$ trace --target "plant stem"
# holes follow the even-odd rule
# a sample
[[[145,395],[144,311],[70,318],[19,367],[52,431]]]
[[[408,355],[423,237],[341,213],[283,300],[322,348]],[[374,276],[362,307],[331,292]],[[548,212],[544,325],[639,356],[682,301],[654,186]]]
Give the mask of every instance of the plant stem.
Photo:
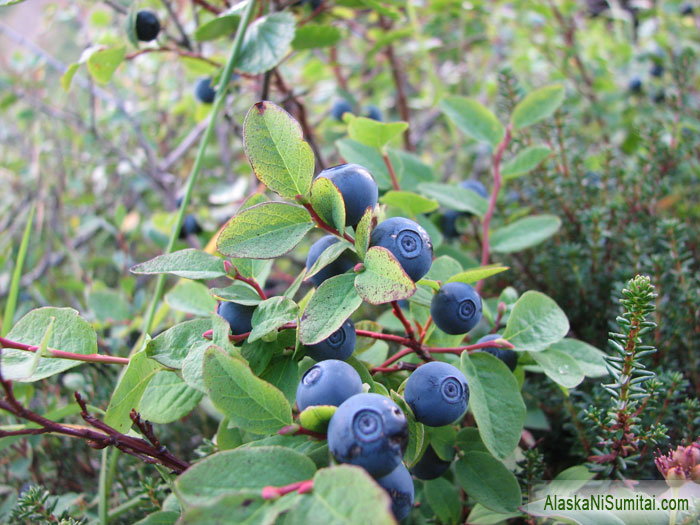
[[[346,231],[342,236],[339,231],[334,228],[326,223],[315,211],[310,203],[307,202],[302,204],[309,212],[318,227],[332,234],[343,238],[352,244],[356,241],[352,238]]]
[[[408,321],[404,315],[397,301],[392,301],[391,303],[393,310],[393,314],[397,317],[404,327],[408,339],[413,340],[415,339],[414,331],[412,325]]]
[[[393,165],[387,153],[385,151],[382,155],[384,161],[387,167],[389,174],[391,178],[393,188],[398,191],[400,191],[400,187],[398,181]]]
[[[488,265],[490,253],[489,230],[502,182],[500,167],[503,155],[512,138],[512,122],[506,129],[505,135],[501,142],[498,146],[493,158],[494,186],[490,198],[488,208],[482,223],[482,252],[481,265],[484,266]],[[483,279],[477,283],[476,289],[479,294],[483,286]]]
[[[178,211],[168,244],[164,253],[168,254],[172,252],[180,231],[192,192],[197,179],[202,168],[206,147],[213,134],[216,123],[216,118],[223,107],[227,93],[230,79],[239,56],[246,30],[252,18],[256,0],[250,0],[238,26],[230,54],[221,76],[222,80],[216,95],[209,122],[199,145],[195,161],[182,198],[182,203]],[[144,321],[143,334],[147,334],[151,331],[153,320],[165,286],[166,274],[161,274],[158,278],[155,291]]]
[[[120,357],[98,354],[81,354],[52,349],[47,349],[47,351],[52,357],[72,360],[86,362],[127,365],[129,362],[129,358]],[[30,345],[9,340],[0,336],[0,347],[9,348],[26,351],[33,352],[39,351],[40,347],[35,345]]]
[[[0,335],[5,336],[10,330],[12,326],[17,302],[22,272],[27,251],[31,229],[36,208],[35,202],[31,208],[28,217],[27,223],[19,249],[10,287],[2,321],[2,328]]]
[[[166,46],[154,48],[144,48],[129,54],[124,58],[127,60],[132,60],[141,55],[152,53],[174,53],[180,56],[186,57],[202,61],[215,67],[221,67],[221,64],[200,54]]]

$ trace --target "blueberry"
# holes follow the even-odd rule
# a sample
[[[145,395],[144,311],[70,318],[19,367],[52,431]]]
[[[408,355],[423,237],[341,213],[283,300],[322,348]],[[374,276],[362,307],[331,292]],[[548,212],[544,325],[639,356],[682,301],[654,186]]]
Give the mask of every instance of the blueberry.
[[[183,196],[178,196],[176,200],[176,207],[179,208],[181,207],[183,202],[184,198]]]
[[[689,3],[685,3],[681,5],[680,12],[682,16],[689,16],[693,14],[694,10],[693,11],[693,6]]]
[[[512,372],[516,368],[518,360],[518,355],[515,351],[508,349],[496,347],[492,347],[481,348],[481,351],[484,351],[496,357],[505,363]],[[500,334],[489,334],[476,341],[479,343],[493,341],[502,337]]]
[[[482,316],[482,304],[480,296],[470,285],[459,282],[453,282],[442,286],[438,293],[432,298],[430,311],[435,325],[447,334],[455,335],[469,332],[478,323]]]
[[[352,105],[346,99],[340,99],[335,101],[331,109],[331,115],[337,120],[341,122],[343,115],[347,112],[352,113],[353,109]]]
[[[461,213],[457,211],[453,210],[447,210],[442,217],[442,226],[441,230],[443,234],[446,238],[450,239],[458,237],[459,233],[457,230],[457,220]]]
[[[665,98],[665,94],[664,90],[659,90],[658,92],[654,94],[653,99],[652,97],[653,102],[658,104],[664,102]]]
[[[316,10],[322,3],[323,0],[301,0],[301,4],[310,4],[312,10]]]
[[[354,351],[356,339],[356,333],[354,323],[349,319],[344,322],[342,326],[326,339],[316,344],[304,347],[307,354],[316,361],[333,360],[340,360],[345,361]]]
[[[195,216],[191,214],[185,216],[181,229],[179,233],[179,238],[184,239],[190,235],[197,235],[203,231],[197,220]]]
[[[656,77],[660,77],[664,74],[664,69],[663,65],[657,62],[655,63],[654,63],[650,71],[650,75]]]
[[[378,187],[373,177],[367,169],[357,164],[343,164],[322,170],[316,178],[327,178],[337,187],[343,197],[346,213],[346,225],[354,227],[360,220],[368,207],[374,208],[378,199]]]
[[[628,85],[628,90],[631,92],[636,94],[641,93],[642,89],[642,81],[639,77],[635,77],[630,80],[630,81]]]
[[[469,179],[460,183],[460,187],[470,190],[476,193],[480,196],[487,200],[488,196],[488,192],[486,188],[480,181],[473,179]]]
[[[160,24],[158,19],[152,11],[146,10],[142,10],[137,13],[135,23],[135,30],[138,40],[143,41],[150,41],[155,40],[160,30]]]
[[[364,108],[365,116],[370,119],[381,122],[383,120],[383,116],[381,110],[377,107],[373,105],[369,105]]]
[[[408,516],[412,508],[414,499],[414,484],[411,475],[405,466],[401,463],[388,475],[381,477],[376,480],[379,485],[387,491],[391,498],[392,503],[391,509],[397,521],[401,521]]]
[[[242,305],[237,303],[227,301],[219,303],[217,309],[217,313],[229,323],[233,335],[240,335],[252,331],[252,317],[255,310],[255,306]]]
[[[432,264],[433,250],[431,239],[427,233],[420,225],[413,221],[402,217],[394,217],[386,220],[379,224],[371,233],[370,245],[383,247],[389,250],[396,258],[410,278],[415,281],[421,279],[429,270]]]
[[[400,464],[408,441],[408,427],[406,417],[398,406],[390,399],[381,395],[372,393],[363,393],[351,397],[342,403],[332,417],[328,429],[327,438],[330,451],[337,461],[363,467],[371,476],[380,477],[389,474]]]
[[[325,280],[334,276],[342,274],[354,267],[357,262],[351,251],[346,250],[336,259],[310,278],[311,281],[315,287],[319,287]],[[321,254],[330,246],[338,242],[338,238],[332,235],[327,235],[318,240],[310,247],[306,261],[306,267],[307,271],[311,268]]]
[[[469,399],[469,390],[466,378],[458,368],[446,363],[437,361],[433,361],[422,365],[411,374],[406,382],[404,393],[405,400],[413,410],[416,420],[428,426],[438,427],[453,423],[460,419],[466,411]]]
[[[419,479],[424,480],[428,480],[435,479],[443,475],[449,468],[451,464],[451,461],[445,461],[439,457],[431,445],[429,445],[420,460],[416,463],[411,471],[411,473]]]
[[[196,84],[195,89],[195,96],[199,101],[203,103],[210,104],[214,101],[216,94],[216,90],[212,87],[211,82],[212,79],[209,77],[205,77],[199,79]]]
[[[339,406],[346,400],[354,395],[361,394],[363,390],[362,381],[357,371],[351,366],[343,361],[330,359],[320,362],[308,369],[301,378],[296,393],[296,402],[300,412],[310,406],[323,405]]]

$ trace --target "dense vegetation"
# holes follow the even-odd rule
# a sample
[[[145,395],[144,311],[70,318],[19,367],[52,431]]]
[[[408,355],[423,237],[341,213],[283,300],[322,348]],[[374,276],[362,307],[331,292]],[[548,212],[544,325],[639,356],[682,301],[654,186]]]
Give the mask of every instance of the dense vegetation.
[[[253,0],[0,2],[0,296],[1,314],[0,521],[12,523],[392,523],[406,514],[405,523],[545,523],[521,507],[533,485],[553,479],[700,479],[696,442],[700,436],[700,10],[684,2],[377,0]],[[396,429],[358,460],[345,426],[372,409]],[[661,519],[695,524],[698,510]],[[326,369],[338,374],[333,382],[312,387]],[[440,397],[428,385],[448,378]],[[360,430],[369,436],[377,422],[370,417]],[[615,523],[636,523],[618,514]]]

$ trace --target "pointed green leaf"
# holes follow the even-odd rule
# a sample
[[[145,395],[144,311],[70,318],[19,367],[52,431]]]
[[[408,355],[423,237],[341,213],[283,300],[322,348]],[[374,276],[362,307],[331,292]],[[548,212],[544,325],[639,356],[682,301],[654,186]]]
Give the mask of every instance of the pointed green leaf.
[[[339,328],[362,303],[362,299],[354,288],[355,274],[349,273],[336,276],[324,281],[311,297],[305,309],[300,322],[299,336],[302,343],[308,345],[315,344],[327,338]]]
[[[315,179],[312,185],[311,196],[311,206],[324,222],[339,231],[341,235],[345,232],[346,215],[345,204],[342,195],[339,190],[331,180],[324,177],[320,177]]]
[[[308,280],[311,277],[316,274],[329,264],[338,258],[345,250],[350,248],[350,243],[344,240],[338,240],[338,242],[332,244],[325,249],[314,263],[305,273],[304,280]]]
[[[426,481],[424,485],[425,496],[430,507],[434,511],[441,523],[458,523],[461,515],[462,506],[459,489],[456,485],[441,477],[433,480]]]
[[[475,192],[456,185],[436,183],[421,183],[417,186],[421,193],[436,200],[441,205],[453,210],[472,213],[482,218],[488,209],[488,201]]]
[[[518,220],[506,226],[496,229],[491,235],[490,241],[493,252],[500,253],[510,253],[523,250],[539,244],[555,234],[559,229],[561,225],[561,221],[557,216],[551,215],[532,215]]]
[[[521,504],[521,493],[519,484],[514,474],[510,471],[499,461],[489,454],[475,451],[467,454],[457,462],[456,467],[457,480],[470,497],[485,507],[499,513],[515,512]]]
[[[212,346],[205,352],[204,365],[204,381],[211,400],[215,407],[230,420],[231,424],[254,433],[272,433],[284,426],[292,423],[291,405],[279,389],[254,375],[245,361],[240,358],[229,356],[223,349]]]
[[[293,49],[300,50],[329,47],[337,44],[343,35],[340,29],[335,26],[309,23],[297,28],[292,45]]]
[[[398,137],[408,129],[408,124],[405,122],[380,122],[364,117],[357,117],[352,119],[348,127],[348,134],[351,139],[378,150],[382,151],[389,142]]]
[[[517,104],[513,111],[512,118],[513,127],[516,130],[524,128],[552,115],[565,99],[565,91],[563,85],[554,85],[546,86],[528,94],[522,101]]]
[[[246,31],[239,59],[235,67],[241,71],[252,74],[258,74],[263,73],[277,66],[287,54],[295,33],[295,17],[287,11],[269,14],[261,17],[252,22]]]
[[[452,96],[441,100],[439,105],[442,110],[461,131],[480,142],[486,142],[495,148],[503,138],[505,133],[504,128],[492,112],[485,107],[479,102],[474,99],[464,97]]]
[[[535,352],[544,350],[551,345],[563,339],[569,331],[569,322],[565,314],[553,299],[539,292],[533,291],[528,291],[518,299],[513,307],[502,337],[512,343],[517,351],[524,351]]]
[[[215,299],[211,296],[210,291],[205,285],[195,281],[184,280],[177,283],[165,296],[165,300],[168,305],[175,310],[202,317],[207,317],[216,309],[217,303]]]
[[[469,407],[475,418],[480,435],[487,449],[500,460],[508,457],[518,445],[525,420],[526,411],[517,380],[505,364],[495,357],[485,352],[470,354],[463,352],[460,367],[467,379],[470,391]]]
[[[428,213],[437,209],[439,205],[437,201],[412,192],[391,190],[383,195],[380,201],[385,204],[395,207],[401,210],[411,216]]]
[[[543,161],[550,155],[550,149],[545,146],[532,146],[521,151],[513,158],[503,165],[501,173],[504,179],[513,179],[526,174],[537,167]]]
[[[449,278],[447,282],[462,282],[467,284],[471,284],[508,270],[509,267],[494,264],[470,269],[459,273]]]
[[[192,249],[185,249],[168,254],[159,256],[146,262],[135,265],[129,270],[135,274],[157,274],[166,273],[189,279],[214,279],[226,275],[222,259],[200,250]]]
[[[386,165],[379,151],[371,147],[354,140],[347,138],[336,140],[336,145],[341,156],[349,163],[356,163],[362,165],[370,172],[377,183],[380,190],[384,190],[392,188],[392,182]],[[398,167],[392,158],[392,164],[394,164],[394,169],[398,171]]]
[[[80,65],[79,63],[70,64],[62,76],[61,75],[60,82],[62,87],[66,92],[69,91],[73,78],[78,70]]]
[[[252,324],[253,328],[248,338],[248,342],[253,342],[275,331],[286,323],[296,322],[299,310],[299,306],[292,300],[281,296],[277,296],[268,299],[260,303],[254,311],[252,319]]]
[[[138,410],[142,417],[150,422],[164,424],[179,420],[191,412],[199,403],[203,396],[201,392],[189,386],[176,373],[168,371],[159,371],[149,382],[141,398]]]
[[[363,260],[369,246],[371,231],[371,226],[373,214],[373,210],[369,207],[368,207],[355,229],[355,248],[359,258]]]
[[[551,349],[551,347],[539,352],[528,353],[537,363],[548,377],[563,387],[570,389],[579,385],[584,380],[584,373],[574,358],[563,352]]]
[[[124,61],[126,54],[126,47],[122,46],[117,48],[112,48],[100,49],[93,52],[87,60],[87,67],[89,72],[96,82],[101,84],[105,84],[109,82],[118,66]]]
[[[225,288],[215,288],[210,290],[210,293],[216,298],[223,301],[229,301],[244,305],[253,306],[259,304],[262,300],[256,290],[248,284],[241,281],[237,281]]]
[[[424,425],[416,420],[412,410],[402,397],[392,390],[390,393],[391,398],[400,408],[404,413],[407,419],[409,434],[409,439],[403,459],[407,468],[412,468],[419,460],[427,447],[428,443],[426,436],[426,429]]]
[[[217,248],[220,253],[232,257],[246,257],[256,259],[269,259],[282,256],[294,248],[314,225],[312,218],[306,209],[300,206],[279,202],[269,202],[259,204],[240,212],[228,221],[220,233],[217,242]]]
[[[549,346],[549,349],[564,353],[572,357],[577,363],[585,375],[592,378],[603,377],[608,375],[605,358],[606,354],[597,348],[590,345],[582,341],[571,338],[565,338]]]
[[[195,344],[200,343],[204,340],[202,334],[212,328],[212,324],[211,319],[196,319],[177,324],[162,333],[147,343],[145,350],[148,356],[169,368],[175,369],[179,369],[190,348]]]
[[[382,247],[376,246],[369,249],[365,255],[364,262],[365,269],[355,277],[355,287],[359,295],[370,304],[381,304],[406,299],[415,293],[416,286],[390,251]]]
[[[258,179],[270,189],[286,199],[294,199],[297,194],[308,196],[310,190],[315,161],[313,153],[308,143],[303,140],[303,132],[298,122],[282,108],[270,102],[264,101],[255,104],[249,111],[245,119],[243,132],[245,153]]]

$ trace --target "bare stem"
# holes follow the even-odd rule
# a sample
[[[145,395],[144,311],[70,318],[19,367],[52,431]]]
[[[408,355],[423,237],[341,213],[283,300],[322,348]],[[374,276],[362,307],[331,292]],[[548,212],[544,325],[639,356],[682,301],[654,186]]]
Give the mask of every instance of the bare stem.
[[[45,350],[53,357],[78,361],[111,364],[129,365],[129,358],[97,354],[81,354],[52,349]],[[9,348],[31,352],[36,352],[40,350],[39,346],[21,343],[0,337],[0,346],[4,348]]]

